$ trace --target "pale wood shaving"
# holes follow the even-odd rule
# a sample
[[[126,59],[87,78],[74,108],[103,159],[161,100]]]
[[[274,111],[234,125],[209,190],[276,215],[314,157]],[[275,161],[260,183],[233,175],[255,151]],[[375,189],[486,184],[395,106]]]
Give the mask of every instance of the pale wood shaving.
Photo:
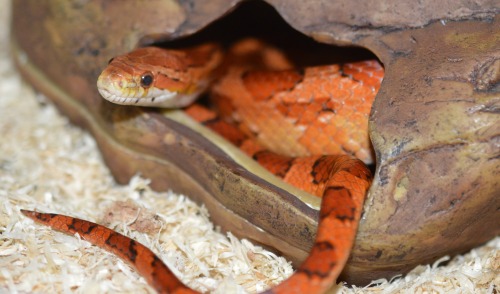
[[[154,292],[129,266],[112,255],[82,240],[77,236],[67,236],[36,224],[19,213],[20,208],[63,213],[106,224],[119,232],[126,234],[148,246],[162,258],[182,280],[198,291],[220,293],[241,293],[261,291],[281,281],[292,273],[292,268],[286,260],[245,240],[239,240],[230,233],[224,234],[210,222],[206,208],[197,206],[185,196],[172,193],[158,193],[151,190],[147,179],[136,176],[125,186],[116,185],[104,164],[94,141],[87,133],[72,125],[42,96],[37,94],[27,85],[23,83],[13,67],[8,54],[9,1],[1,1],[0,6],[0,130],[2,137],[0,152],[0,286],[0,292],[21,293],[150,293]],[[437,266],[442,262],[448,261],[447,257],[432,265],[419,266],[406,276],[390,282],[384,280],[375,282],[368,288],[337,286],[332,292],[347,293],[497,293],[500,286],[500,237],[464,255],[453,258],[446,266]],[[110,215],[110,211],[118,211],[122,212]]]

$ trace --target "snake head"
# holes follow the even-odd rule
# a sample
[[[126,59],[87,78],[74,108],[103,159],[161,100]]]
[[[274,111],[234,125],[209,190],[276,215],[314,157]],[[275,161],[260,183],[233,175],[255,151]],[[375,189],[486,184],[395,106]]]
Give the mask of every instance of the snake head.
[[[99,92],[104,99],[117,104],[174,108],[183,107],[192,103],[199,95],[205,91],[214,77],[214,73],[221,62],[223,56],[220,49],[217,45],[208,44],[184,50],[172,50],[155,47],[144,47],[127,54],[113,58],[98,78],[97,85]]]

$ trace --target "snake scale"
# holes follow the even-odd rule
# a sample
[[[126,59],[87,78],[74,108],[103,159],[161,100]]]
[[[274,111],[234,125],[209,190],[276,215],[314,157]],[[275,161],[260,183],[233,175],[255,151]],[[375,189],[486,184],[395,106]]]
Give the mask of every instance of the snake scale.
[[[118,104],[160,107],[185,107],[186,113],[201,123],[221,134],[283,180],[312,194],[322,198],[316,239],[309,256],[293,275],[282,283],[266,291],[266,293],[322,293],[329,289],[336,280],[346,262],[353,244],[365,197],[371,182],[371,174],[365,164],[373,162],[368,133],[368,117],[370,108],[384,75],[383,67],[375,60],[312,67],[299,70],[278,50],[255,39],[239,41],[224,55],[221,47],[215,44],[206,44],[182,50],[172,50],[155,47],[144,47],[127,54],[113,58],[98,80],[98,90],[104,98]],[[79,233],[83,239],[112,252],[130,263],[160,293],[195,293],[186,286],[145,246],[123,235],[97,224],[67,216],[22,210],[26,216],[53,228],[70,234]],[[211,103],[216,111],[192,103],[210,87]]]

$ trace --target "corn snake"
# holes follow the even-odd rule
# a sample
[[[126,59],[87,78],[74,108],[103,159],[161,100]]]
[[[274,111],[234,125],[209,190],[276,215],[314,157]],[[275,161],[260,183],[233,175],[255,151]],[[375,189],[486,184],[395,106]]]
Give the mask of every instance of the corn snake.
[[[271,293],[320,293],[326,291],[335,281],[347,260],[354,239],[366,192],[370,185],[371,175],[365,165],[353,155],[368,163],[372,162],[367,131],[368,112],[383,76],[383,68],[375,61],[310,68],[300,71],[293,69],[290,63],[272,48],[262,46],[258,41],[250,40],[235,46],[224,60],[218,45],[211,44],[184,50],[166,50],[153,47],[142,48],[124,56],[114,58],[98,80],[98,87],[102,96],[114,103],[164,107],[187,107],[185,111],[197,120],[219,132],[231,135],[229,139],[267,168],[285,180],[315,195],[322,197],[317,237],[309,257],[287,281],[267,291]],[[139,243],[97,224],[61,215],[21,211],[26,215],[57,230],[73,234],[77,232],[86,240],[114,253],[134,266],[159,293],[192,293],[151,251]],[[334,128],[341,139],[327,149],[313,150],[321,144],[306,142],[318,137],[317,126],[323,134],[335,119],[346,121],[345,125],[339,124]],[[214,103],[220,107],[217,115],[196,105],[189,106],[210,84]],[[286,115],[286,119],[278,124],[285,139],[279,136],[271,119],[281,119]],[[342,92],[338,100],[331,99],[333,89]],[[295,147],[294,141],[304,141],[303,146]],[[232,99],[233,93],[239,93],[238,99]],[[318,115],[310,115],[310,109],[314,110]],[[275,111],[270,115],[262,110]],[[334,142],[327,136],[327,143]],[[261,101],[271,106],[262,106]],[[327,83],[317,84],[326,79]],[[298,103],[302,108],[294,108]]]

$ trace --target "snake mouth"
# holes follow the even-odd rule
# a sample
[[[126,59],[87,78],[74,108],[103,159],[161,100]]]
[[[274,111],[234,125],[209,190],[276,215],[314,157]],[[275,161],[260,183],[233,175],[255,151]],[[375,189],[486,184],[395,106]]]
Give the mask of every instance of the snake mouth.
[[[183,94],[171,91],[152,88],[145,90],[143,88],[131,87],[120,87],[117,85],[106,83],[99,79],[98,80],[98,91],[103,98],[113,103],[123,105],[130,105],[152,107],[175,108],[180,108],[192,104],[200,94],[201,91],[197,91],[189,94]]]
[[[147,100],[143,98],[136,98],[124,97],[120,95],[115,94],[107,89],[102,88],[98,88],[98,90],[101,96],[105,99],[111,102],[116,104],[127,105],[140,105],[142,104],[141,100]]]

